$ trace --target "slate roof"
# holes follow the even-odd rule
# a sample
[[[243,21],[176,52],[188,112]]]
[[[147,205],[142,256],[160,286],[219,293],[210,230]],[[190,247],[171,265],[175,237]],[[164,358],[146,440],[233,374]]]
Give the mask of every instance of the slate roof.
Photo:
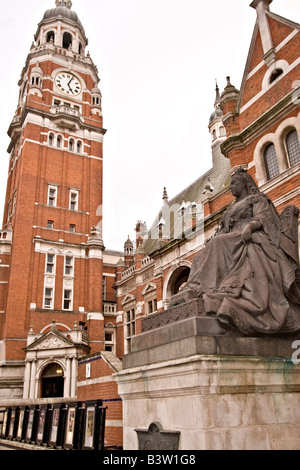
[[[181,207],[182,203],[195,203],[200,206],[208,194],[215,196],[229,186],[230,182],[230,162],[221,152],[221,143],[217,143],[213,149],[213,164],[212,168],[202,175],[191,184],[174,197],[168,201],[167,207],[163,204],[149,230],[148,234],[157,234],[157,225],[168,209],[168,208],[176,206]],[[158,240],[157,237],[153,238],[148,235],[148,239],[146,239],[143,245],[143,248],[146,253],[150,254],[156,249]],[[179,223],[180,214],[174,211],[174,221],[171,220],[170,232],[172,240],[174,233],[174,229]]]

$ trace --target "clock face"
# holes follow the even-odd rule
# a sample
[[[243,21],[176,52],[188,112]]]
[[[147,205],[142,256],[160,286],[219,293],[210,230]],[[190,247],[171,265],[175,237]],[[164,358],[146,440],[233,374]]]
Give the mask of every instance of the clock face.
[[[55,78],[55,83],[58,89],[65,94],[71,96],[75,96],[81,93],[81,85],[78,79],[72,74],[68,72],[62,72],[58,74],[57,74]]]

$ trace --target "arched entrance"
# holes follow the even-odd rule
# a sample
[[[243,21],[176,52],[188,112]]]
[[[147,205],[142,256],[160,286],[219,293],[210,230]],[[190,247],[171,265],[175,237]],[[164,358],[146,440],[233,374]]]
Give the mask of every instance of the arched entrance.
[[[64,396],[64,376],[62,367],[58,363],[53,363],[47,366],[46,366],[42,373],[41,378],[41,398],[55,398]]]

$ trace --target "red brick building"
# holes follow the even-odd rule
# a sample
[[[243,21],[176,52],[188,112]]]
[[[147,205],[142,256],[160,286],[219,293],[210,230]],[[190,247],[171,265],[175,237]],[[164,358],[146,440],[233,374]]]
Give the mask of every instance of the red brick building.
[[[1,262],[0,267],[0,399],[36,400],[51,398],[77,399],[78,358],[101,351],[115,352],[115,266],[122,254],[105,249],[101,236],[102,219],[103,149],[104,130],[98,71],[86,49],[88,41],[83,27],[69,0],[56,0],[56,7],[46,11],[38,27],[19,82],[20,91],[17,109],[8,131],[11,140],[8,150],[10,157],[3,225],[0,235]]]
[[[300,39],[299,24],[272,13],[269,6],[272,0],[254,0],[250,6],[256,9],[257,16],[240,90],[236,89],[227,77],[227,84],[220,97],[218,87],[214,110],[208,126],[212,136],[212,169],[194,182],[187,188],[169,201],[165,190],[163,197],[164,203],[154,223],[149,230],[139,221],[137,225],[137,237],[135,243],[125,242],[125,264],[119,266],[117,276],[118,312],[124,335],[124,352],[130,352],[130,338],[141,331],[141,318],[168,307],[171,296],[178,292],[187,279],[193,258],[218,226],[222,213],[233,200],[229,187],[230,173],[237,167],[243,166],[255,179],[261,190],[271,198],[280,213],[287,205],[294,205],[300,208],[300,189],[299,185],[300,165]]]

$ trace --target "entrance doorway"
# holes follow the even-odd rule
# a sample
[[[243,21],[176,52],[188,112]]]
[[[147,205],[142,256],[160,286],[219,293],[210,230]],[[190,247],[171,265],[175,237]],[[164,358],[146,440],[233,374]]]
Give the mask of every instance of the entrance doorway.
[[[41,398],[56,398],[64,396],[64,383],[63,370],[61,366],[56,363],[52,363],[45,368],[42,374],[41,379]]]

